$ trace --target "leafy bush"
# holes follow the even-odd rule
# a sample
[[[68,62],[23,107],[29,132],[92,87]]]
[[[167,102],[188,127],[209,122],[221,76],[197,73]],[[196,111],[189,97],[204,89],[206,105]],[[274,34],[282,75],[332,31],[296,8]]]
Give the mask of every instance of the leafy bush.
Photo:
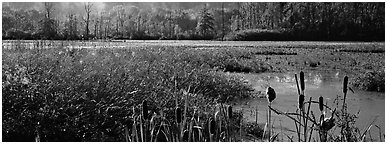
[[[369,71],[355,78],[353,83],[351,84],[355,87],[364,90],[369,91],[373,91],[384,92],[385,83],[384,85],[385,79],[384,72],[376,71]]]

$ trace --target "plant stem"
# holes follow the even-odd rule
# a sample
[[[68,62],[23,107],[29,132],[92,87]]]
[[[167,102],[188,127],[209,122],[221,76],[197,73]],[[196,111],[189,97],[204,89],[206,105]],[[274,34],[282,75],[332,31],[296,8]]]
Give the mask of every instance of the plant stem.
[[[268,109],[268,142],[270,142],[271,134],[271,111],[272,110]],[[271,107],[271,101],[269,104],[269,107]]]
[[[307,113],[305,119],[304,117],[305,121],[305,130],[304,128],[305,141],[307,141],[307,131],[308,121],[307,117],[309,116],[310,108],[312,97],[310,97],[309,102]]]

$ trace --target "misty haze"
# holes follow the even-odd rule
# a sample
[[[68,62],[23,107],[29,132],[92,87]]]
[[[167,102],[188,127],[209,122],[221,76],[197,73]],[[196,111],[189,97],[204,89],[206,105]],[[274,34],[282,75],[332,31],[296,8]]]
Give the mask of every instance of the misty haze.
[[[325,2],[306,3],[296,2],[197,2],[2,2],[2,142],[187,142],[385,142],[385,3]]]

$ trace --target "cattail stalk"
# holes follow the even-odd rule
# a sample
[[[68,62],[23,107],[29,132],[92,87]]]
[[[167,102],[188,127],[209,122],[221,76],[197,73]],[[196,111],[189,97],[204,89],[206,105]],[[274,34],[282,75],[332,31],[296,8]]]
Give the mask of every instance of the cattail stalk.
[[[269,132],[268,137],[268,142],[270,142],[271,134],[271,111],[272,110],[268,109],[268,116],[269,114],[268,119],[268,134]],[[271,103],[269,103],[269,107],[271,107]]]
[[[305,96],[303,95],[299,95],[299,109],[302,110],[304,106],[304,104]]]
[[[304,118],[305,127],[304,128],[304,134],[305,138],[304,139],[306,143],[307,140],[307,130],[308,126],[307,128],[308,124],[308,118],[310,110],[311,100],[312,102],[312,98],[311,96],[308,103],[308,107],[306,115]]]
[[[322,96],[320,96],[319,99],[319,108],[321,113],[320,118],[320,126],[319,126],[320,128],[319,133],[320,141],[322,142],[326,142],[326,131],[322,130],[322,124],[324,120],[323,105],[324,107],[324,100]]]
[[[268,130],[269,134],[268,136],[268,140],[270,143],[271,131],[271,109],[270,111],[272,100],[273,102],[276,97],[276,94],[274,89],[270,87],[268,87],[267,90],[267,92],[266,92],[269,103],[268,116],[268,123],[269,125]]]
[[[305,97],[302,93],[300,96],[299,94],[299,101],[298,101],[299,103],[300,117],[299,121],[300,119],[299,130],[300,128],[299,132],[301,132],[302,122],[303,119],[305,125],[305,120],[304,105],[304,101]],[[305,126],[304,129],[305,131]],[[299,139],[300,141],[300,138]]]
[[[343,86],[343,92],[344,96],[343,105],[343,109],[344,113],[347,113],[346,101],[346,97],[348,88],[348,76],[346,76],[344,77]],[[345,136],[346,138],[350,137],[350,133],[348,133],[349,123],[348,119],[347,118],[349,117],[345,116],[344,118],[345,120],[345,124],[341,131],[342,134],[344,134],[343,132],[344,130],[348,132],[347,133]]]
[[[348,87],[347,88],[348,82],[348,76],[346,76],[344,77],[343,86],[344,99],[343,102],[343,108],[344,110],[345,102],[346,102],[346,98]]]
[[[324,102],[323,104],[324,100],[322,96],[320,96],[319,99],[319,108],[321,112],[322,114],[323,112],[323,107],[324,109],[323,105],[324,107]]]
[[[304,73],[302,70],[300,73],[300,82],[302,93],[303,94],[304,94],[305,86],[304,77]]]

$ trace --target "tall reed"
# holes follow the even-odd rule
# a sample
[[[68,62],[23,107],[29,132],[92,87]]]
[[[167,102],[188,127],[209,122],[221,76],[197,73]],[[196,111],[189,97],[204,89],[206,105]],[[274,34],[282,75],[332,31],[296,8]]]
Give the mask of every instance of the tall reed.
[[[344,77],[343,86],[343,92],[344,96],[343,105],[343,109],[344,109],[346,102],[346,97],[348,89],[348,76],[346,76]]]
[[[270,143],[271,135],[271,128],[272,130],[271,126],[272,128],[271,123],[271,112],[270,108],[272,103],[276,97],[276,94],[274,89],[270,87],[268,87],[267,90],[266,95],[267,93],[267,98],[269,103],[268,108],[269,106],[268,113],[268,134],[269,132],[268,136],[268,140]]]

